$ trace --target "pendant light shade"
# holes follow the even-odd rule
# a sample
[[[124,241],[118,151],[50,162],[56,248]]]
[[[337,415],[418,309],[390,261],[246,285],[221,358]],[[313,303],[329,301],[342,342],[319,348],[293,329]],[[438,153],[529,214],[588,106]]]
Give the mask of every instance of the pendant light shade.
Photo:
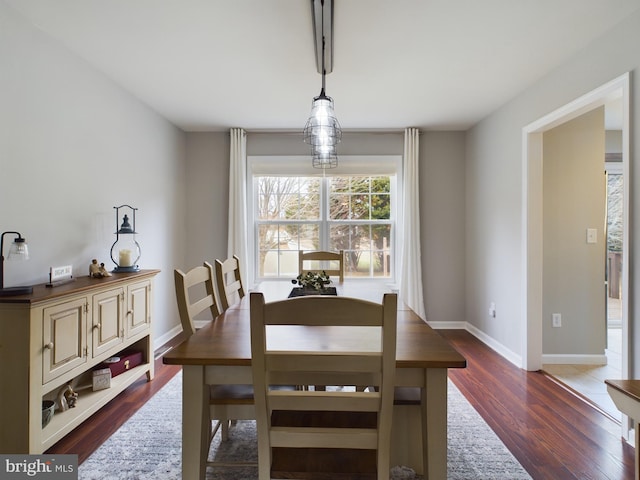
[[[338,163],[337,150],[336,145],[328,145],[326,146],[312,146],[311,153],[312,151],[312,164],[314,168],[324,169],[337,167]]]
[[[335,146],[339,143],[342,137],[342,131],[339,123],[335,115],[333,99],[325,95],[323,88],[320,95],[313,98],[311,114],[307,122],[303,133],[305,142],[313,147]]]

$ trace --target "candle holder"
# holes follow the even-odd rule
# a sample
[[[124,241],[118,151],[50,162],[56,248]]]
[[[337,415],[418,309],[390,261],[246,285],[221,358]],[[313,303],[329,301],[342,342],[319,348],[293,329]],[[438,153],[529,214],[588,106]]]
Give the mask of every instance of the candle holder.
[[[116,211],[116,240],[112,246],[110,254],[112,261],[117,265],[113,271],[114,273],[131,272],[139,271],[139,267],[137,263],[141,255],[141,251],[140,246],[136,240],[135,219],[135,213],[137,209],[128,205],[122,205],[118,207],[113,207]],[[132,220],[132,225],[129,221],[129,216],[125,213],[120,227],[118,230],[118,223],[120,216],[119,210],[123,208],[127,208],[131,210]]]

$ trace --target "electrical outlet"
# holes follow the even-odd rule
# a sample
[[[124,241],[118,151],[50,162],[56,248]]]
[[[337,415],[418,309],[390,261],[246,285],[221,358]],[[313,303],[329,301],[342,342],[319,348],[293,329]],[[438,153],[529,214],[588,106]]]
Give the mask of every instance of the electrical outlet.
[[[561,323],[561,314],[559,313],[553,313],[552,316],[552,326],[557,328],[562,326]]]
[[[494,302],[491,302],[489,308],[489,316],[495,318],[496,316],[496,306]]]

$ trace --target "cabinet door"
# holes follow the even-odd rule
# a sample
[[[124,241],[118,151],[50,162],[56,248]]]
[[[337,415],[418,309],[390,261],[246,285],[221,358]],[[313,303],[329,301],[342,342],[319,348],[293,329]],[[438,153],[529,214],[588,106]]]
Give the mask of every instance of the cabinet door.
[[[92,353],[94,357],[98,356],[124,342],[124,323],[123,318],[124,288],[118,288],[94,295],[92,305]]]
[[[43,384],[87,362],[87,347],[86,318],[88,307],[87,299],[84,297],[52,306],[43,309]]]
[[[145,281],[130,285],[127,289],[128,293],[127,331],[127,337],[131,337],[148,330],[151,320],[151,281]]]

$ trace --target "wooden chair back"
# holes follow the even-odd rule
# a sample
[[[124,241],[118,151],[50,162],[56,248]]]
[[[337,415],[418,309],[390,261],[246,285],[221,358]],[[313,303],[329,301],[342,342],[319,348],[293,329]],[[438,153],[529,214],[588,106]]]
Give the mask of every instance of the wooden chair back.
[[[185,273],[179,269],[175,269],[174,274],[176,295],[179,313],[184,333],[188,337],[195,333],[194,319],[207,310],[212,320],[220,314],[214,290],[214,268],[210,263],[204,262],[203,266],[195,267]],[[255,414],[252,385],[209,385],[209,407],[206,419],[209,444],[219,429],[222,431],[222,441],[226,441],[228,437],[230,424],[233,419],[255,419]],[[232,466],[247,467],[247,462],[240,463],[208,461],[208,448],[201,453],[201,461],[208,466],[219,466],[228,467]]]
[[[307,251],[299,250],[299,273],[303,275],[310,271],[313,272],[320,272],[324,271],[331,277],[339,277],[340,282],[344,282],[344,251],[335,252],[327,251]]]
[[[252,364],[258,435],[259,480],[271,479],[273,448],[334,449],[359,449],[376,450],[375,467],[379,479],[389,479],[391,423],[393,408],[395,373],[397,294],[385,294],[381,304],[353,298],[330,296],[301,297],[265,304],[263,293],[252,291],[250,300]],[[351,340],[323,343],[320,351],[308,346],[297,350],[295,342],[288,342],[283,349],[267,349],[269,335],[277,325],[299,325],[307,328],[328,327],[332,330],[344,327],[376,327],[350,336]],[[302,418],[321,418],[329,412],[349,412],[345,418],[364,412],[377,418],[370,428],[312,423],[277,424],[272,413],[283,412],[305,412]],[[280,390],[277,386],[286,384],[371,385],[368,391],[350,391],[353,389],[339,389],[333,391],[297,390]],[[362,334],[367,335],[366,348],[362,347]]]
[[[174,275],[176,296],[179,314],[184,334],[188,337],[195,333],[194,319],[203,312],[208,311],[212,321],[220,314],[214,290],[214,273],[212,265],[208,262],[204,262],[203,266],[197,266],[185,273],[179,269],[174,269]]]
[[[229,307],[242,299],[245,295],[240,272],[240,262],[238,256],[234,256],[223,261],[216,259],[215,263],[216,267],[216,278],[219,291],[221,307],[222,311],[226,311]]]

